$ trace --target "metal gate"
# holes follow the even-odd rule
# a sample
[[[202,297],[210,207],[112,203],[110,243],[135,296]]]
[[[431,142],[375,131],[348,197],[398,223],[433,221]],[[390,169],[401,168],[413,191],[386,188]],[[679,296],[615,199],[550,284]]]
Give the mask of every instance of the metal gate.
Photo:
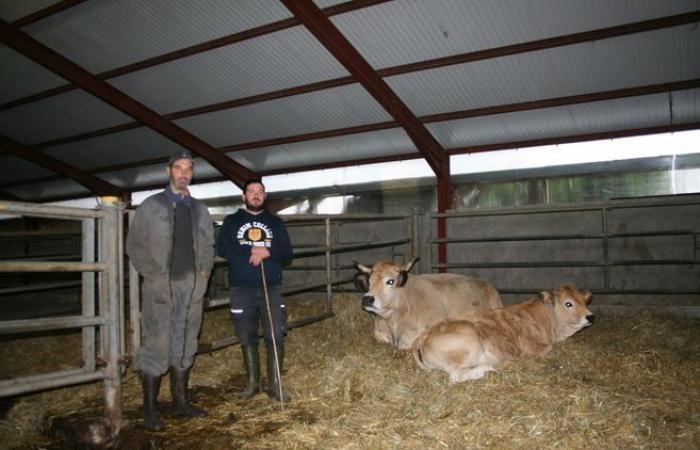
[[[82,256],[80,262],[64,261],[0,261],[0,272],[82,272],[82,312],[78,315],[22,320],[0,320],[0,334],[12,334],[32,332],[46,332],[82,328],[82,366],[74,368],[0,381],[0,397],[9,396],[94,381],[103,381],[107,420],[114,430],[118,430],[121,423],[121,379],[120,358],[123,348],[121,341],[123,323],[121,287],[121,211],[115,198],[103,198],[100,209],[71,208],[15,202],[0,202],[0,212],[42,218],[77,220],[82,222]]]

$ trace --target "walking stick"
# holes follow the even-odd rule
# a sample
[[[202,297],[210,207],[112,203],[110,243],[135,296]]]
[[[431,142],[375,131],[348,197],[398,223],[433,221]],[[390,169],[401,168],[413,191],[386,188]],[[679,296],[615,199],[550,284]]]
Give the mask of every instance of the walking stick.
[[[262,276],[262,280],[269,324],[274,356],[276,377],[277,376],[280,401],[282,412],[284,409],[284,404],[281,374],[279,364],[278,354],[271,311],[268,293],[263,260],[261,258],[260,265]]]

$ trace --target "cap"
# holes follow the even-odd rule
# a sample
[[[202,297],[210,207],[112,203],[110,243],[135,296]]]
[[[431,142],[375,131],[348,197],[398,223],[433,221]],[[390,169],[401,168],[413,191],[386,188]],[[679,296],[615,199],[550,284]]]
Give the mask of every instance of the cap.
[[[181,150],[171,155],[170,159],[169,157],[169,163],[167,164],[171,165],[175,162],[182,159],[186,159],[191,161],[194,165],[194,161],[191,152],[187,150]]]

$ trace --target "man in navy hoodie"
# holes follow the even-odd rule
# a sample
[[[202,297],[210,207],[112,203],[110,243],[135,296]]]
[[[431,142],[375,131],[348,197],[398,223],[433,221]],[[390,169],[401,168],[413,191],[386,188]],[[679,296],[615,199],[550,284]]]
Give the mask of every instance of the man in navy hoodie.
[[[280,398],[280,382],[277,378],[272,338],[273,332],[277,349],[277,362],[281,373],[284,354],[284,338],[286,321],[285,306],[281,292],[282,266],[292,259],[292,247],[286,227],[280,218],[264,208],[266,197],[265,187],[260,179],[248,181],[243,188],[243,200],[246,207],[226,217],[217,239],[216,250],[218,255],[228,260],[230,293],[231,316],[236,334],[240,341],[247,374],[247,385],[240,395],[247,400],[260,391],[260,368],[258,348],[258,337],[259,321],[263,323],[264,338],[267,349],[267,376],[268,382],[267,395],[278,401],[289,401],[288,395],[284,392]],[[265,302],[261,264],[264,268],[273,326],[271,331]]]

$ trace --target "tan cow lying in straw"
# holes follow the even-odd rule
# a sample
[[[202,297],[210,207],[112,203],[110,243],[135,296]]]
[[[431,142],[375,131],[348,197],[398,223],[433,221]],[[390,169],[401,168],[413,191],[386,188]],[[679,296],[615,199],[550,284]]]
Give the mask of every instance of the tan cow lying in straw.
[[[560,342],[593,323],[594,317],[587,305],[591,297],[590,291],[580,291],[571,285],[565,285],[552,291],[544,291],[537,297],[525,302],[496,309],[479,311],[446,320],[428,329],[415,340],[412,347],[414,357],[418,365],[425,370],[440,369],[449,373],[451,383],[482,378],[488,372],[494,370],[501,362],[525,356],[545,354],[551,350],[554,343]]]
[[[427,328],[447,318],[480,309],[502,307],[500,296],[494,287],[484,280],[462,276],[457,274],[426,274],[409,276],[409,272],[418,257],[401,267],[390,261],[380,261],[370,268],[356,263],[356,267],[361,271],[356,281],[359,288],[368,290],[362,298],[362,306],[366,311],[376,314],[374,332],[376,340],[388,343],[402,350],[409,350],[414,339]]]

